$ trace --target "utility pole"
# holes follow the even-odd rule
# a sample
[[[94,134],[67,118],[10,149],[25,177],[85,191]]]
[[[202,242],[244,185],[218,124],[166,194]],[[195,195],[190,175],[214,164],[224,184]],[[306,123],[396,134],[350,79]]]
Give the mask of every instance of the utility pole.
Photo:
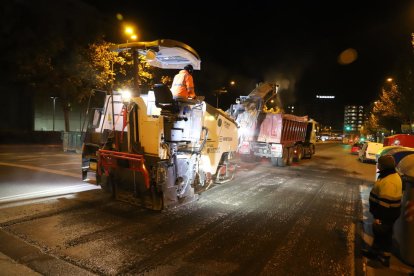
[[[135,92],[137,96],[140,96],[139,83],[139,64],[138,49],[136,48],[132,48],[133,66],[134,82],[134,86]]]

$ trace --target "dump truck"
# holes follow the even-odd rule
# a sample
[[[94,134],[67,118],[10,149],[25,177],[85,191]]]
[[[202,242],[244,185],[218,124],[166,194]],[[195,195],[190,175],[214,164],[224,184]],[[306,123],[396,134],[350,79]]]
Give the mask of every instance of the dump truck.
[[[197,199],[199,194],[211,187],[231,180],[234,176],[234,166],[231,161],[237,148],[237,124],[228,114],[211,106],[201,98],[191,99],[174,99],[168,87],[163,84],[155,84],[150,90],[138,95],[130,94],[125,91],[94,91],[87,114],[82,153],[82,178],[87,181],[90,174],[95,174],[97,184],[117,199],[155,210],[172,208]],[[153,66],[166,69],[180,69],[191,63],[196,71],[200,69],[199,55],[189,46],[181,42],[169,40],[159,40],[155,42],[123,45],[118,48],[131,50],[150,58],[147,62]],[[145,51],[151,51],[150,55]]]
[[[242,96],[236,100],[236,104],[232,105],[228,111],[238,124],[239,129],[238,146],[238,153],[242,161],[248,162],[260,157],[269,158],[273,166],[284,166],[289,165],[294,161],[299,161],[303,158],[310,158],[315,154],[316,132],[317,122],[308,118],[308,116],[297,116],[290,114],[285,114],[281,106],[280,100],[278,96],[278,85],[269,83],[262,83],[255,88],[248,96]]]
[[[408,134],[394,134],[396,135],[389,136],[384,138],[383,146],[402,146],[414,148],[414,135]]]

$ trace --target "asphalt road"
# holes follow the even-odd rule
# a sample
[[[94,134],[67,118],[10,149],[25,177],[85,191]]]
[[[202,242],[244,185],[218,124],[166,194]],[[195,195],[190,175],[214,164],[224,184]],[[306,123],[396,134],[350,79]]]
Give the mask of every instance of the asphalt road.
[[[24,262],[32,269],[42,274],[89,274],[207,275],[361,275],[362,271],[358,254],[358,225],[361,218],[360,186],[372,184],[375,176],[375,165],[359,163],[355,155],[350,155],[350,146],[339,144],[319,144],[314,158],[284,168],[272,167],[266,160],[256,163],[241,163],[235,179],[231,182],[216,187],[203,193],[199,200],[176,209],[160,212],[151,211],[112,200],[100,190],[91,185],[82,192],[75,191],[59,194],[49,194],[39,197],[10,199],[31,185],[33,195],[41,182],[32,181],[31,174],[63,187],[83,185],[75,173],[80,170],[68,164],[54,167],[52,171],[38,170],[33,167],[50,168],[42,163],[55,164],[69,160],[81,160],[75,154],[64,154],[67,158],[59,159],[63,153],[51,150],[43,161],[20,158],[19,154],[26,151],[22,148],[11,154],[0,150],[0,197],[10,198],[0,202],[0,251],[16,260]],[[9,187],[11,183],[20,183],[15,190]],[[49,188],[42,187],[43,193]]]

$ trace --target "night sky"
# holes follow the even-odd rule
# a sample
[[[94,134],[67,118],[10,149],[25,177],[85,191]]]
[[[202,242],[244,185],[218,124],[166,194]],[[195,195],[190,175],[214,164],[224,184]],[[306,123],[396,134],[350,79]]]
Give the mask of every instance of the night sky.
[[[217,1],[197,2],[200,7],[195,7],[195,3],[179,1],[164,3],[160,2],[120,0],[116,1],[86,1],[111,17],[118,12],[124,16],[125,21],[133,22],[139,27],[142,41],[163,38],[176,39],[188,44],[198,51],[202,60],[202,70],[195,74],[197,92],[213,101],[212,92],[216,87],[226,86],[231,79],[235,79],[238,85],[223,98],[220,105],[223,109],[234,100],[237,94],[247,95],[258,81],[275,81],[281,85],[280,93],[284,94],[285,104],[295,104],[304,112],[312,112],[307,106],[317,104],[314,99],[316,94],[335,95],[336,99],[327,105],[343,112],[343,104],[367,104],[375,99],[385,78],[392,75],[398,62],[410,49],[411,32],[414,26],[414,2],[402,1],[303,1],[255,1],[245,4],[238,2]],[[338,56],[347,49],[353,49],[357,55],[355,60],[348,64],[339,64]],[[336,112],[336,118],[342,118],[342,113]]]
[[[393,75],[399,62],[407,55],[412,53],[411,42],[411,34],[414,30],[414,2],[394,0],[374,1],[253,1],[245,4],[240,1],[159,1],[117,0],[65,0],[86,3],[98,11],[100,19],[104,18],[102,26],[106,33],[106,40],[116,43],[126,42],[122,34],[122,23],[133,23],[138,27],[139,40],[144,41],[166,38],[181,41],[193,47],[201,57],[201,71],[194,73],[197,94],[205,96],[208,102],[215,105],[216,101],[213,91],[224,86],[228,87],[228,93],[221,97],[219,106],[225,110],[240,95],[248,95],[259,81],[277,82],[280,86],[280,94],[285,105],[295,105],[298,115],[309,115],[315,117],[317,110],[324,109],[325,118],[330,118],[325,124],[333,124],[339,128],[343,118],[343,104],[368,104],[375,100],[386,78]],[[335,100],[322,102],[314,99],[317,94],[336,96]],[[348,53],[348,61],[340,63],[338,59],[341,53]],[[236,80],[236,86],[229,87],[230,80]],[[118,13],[123,15],[123,22],[116,19]],[[55,9],[59,2],[52,2]]]

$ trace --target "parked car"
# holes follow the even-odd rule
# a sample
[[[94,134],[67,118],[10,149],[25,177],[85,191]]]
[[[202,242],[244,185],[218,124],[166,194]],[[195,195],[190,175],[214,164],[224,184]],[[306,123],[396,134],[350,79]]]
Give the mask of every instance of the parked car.
[[[351,147],[351,154],[353,154],[358,155],[363,145],[363,143],[354,143]]]
[[[377,152],[383,148],[383,144],[374,142],[366,141],[363,145],[360,151],[359,152],[359,160],[364,163],[367,162],[371,162],[375,163],[376,159],[376,156]]]

